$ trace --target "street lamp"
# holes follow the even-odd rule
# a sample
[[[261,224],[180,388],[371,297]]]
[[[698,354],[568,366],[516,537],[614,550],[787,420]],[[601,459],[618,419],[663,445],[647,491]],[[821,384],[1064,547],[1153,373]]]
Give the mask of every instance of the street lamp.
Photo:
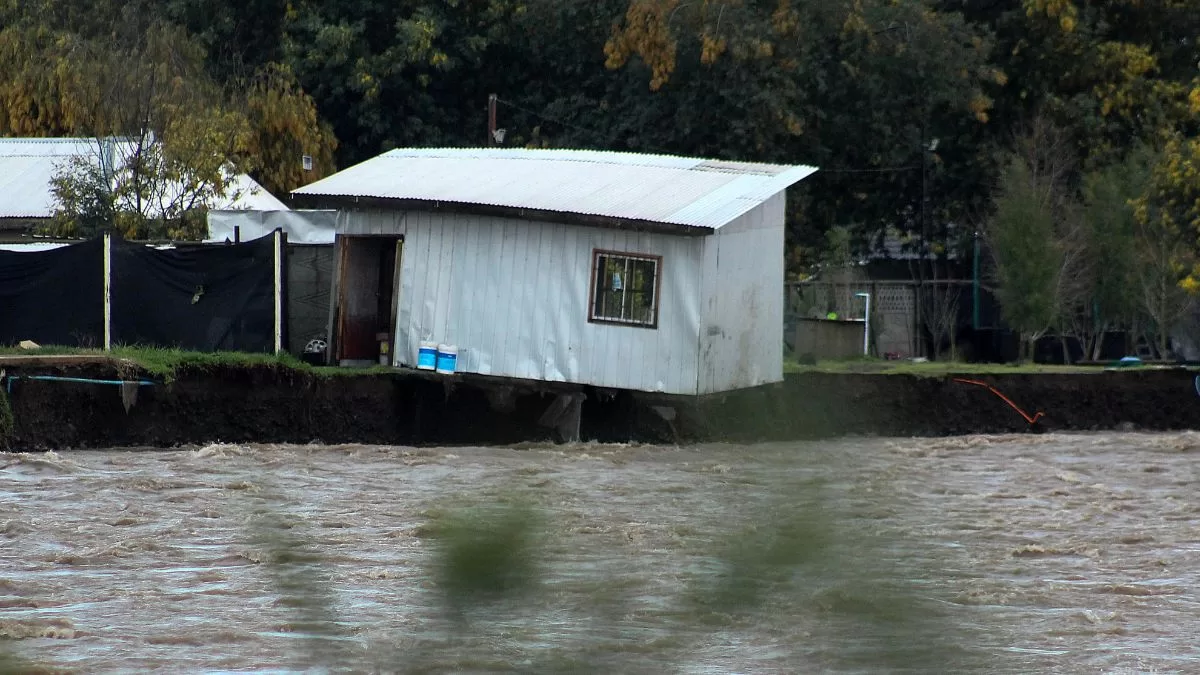
[[[865,299],[863,345],[863,357],[869,356],[870,315],[870,302],[871,298],[870,293],[861,292],[854,295]]]

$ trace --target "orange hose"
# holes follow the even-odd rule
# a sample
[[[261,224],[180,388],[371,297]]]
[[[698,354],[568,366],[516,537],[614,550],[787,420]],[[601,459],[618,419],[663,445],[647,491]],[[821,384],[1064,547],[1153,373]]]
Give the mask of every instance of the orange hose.
[[[994,387],[985,382],[974,380],[959,378],[952,378],[956,382],[984,387],[1004,401],[1024,418],[1029,425],[1033,425],[1044,416],[1043,412],[1036,412],[1032,417]]]

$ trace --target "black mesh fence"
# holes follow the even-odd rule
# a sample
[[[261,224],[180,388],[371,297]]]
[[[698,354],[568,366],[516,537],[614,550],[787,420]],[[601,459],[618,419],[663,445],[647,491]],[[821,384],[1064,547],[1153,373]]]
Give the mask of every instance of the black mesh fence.
[[[159,250],[133,243],[116,240],[112,242],[112,339],[114,345],[149,345],[199,351],[271,352],[274,347],[274,242],[271,236],[239,244]]]
[[[42,345],[57,345],[79,347],[102,347],[104,318],[103,247],[102,240],[96,239],[70,246],[39,252],[20,252],[0,251],[0,346],[12,345],[24,340],[30,340]]]
[[[235,245],[203,246],[161,250],[113,238],[111,245],[111,344],[168,347],[199,351],[272,352],[275,345],[275,241],[271,236]],[[104,321],[103,239],[98,239],[48,251],[29,253],[0,252],[0,346],[28,339],[44,345],[98,347],[103,345]]]

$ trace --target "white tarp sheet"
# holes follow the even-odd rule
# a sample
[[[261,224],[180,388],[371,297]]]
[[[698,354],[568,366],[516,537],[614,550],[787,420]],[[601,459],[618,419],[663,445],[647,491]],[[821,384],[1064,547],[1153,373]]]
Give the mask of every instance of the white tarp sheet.
[[[208,212],[208,236],[206,242],[235,241],[235,228],[240,228],[240,241],[248,241],[265,236],[278,228],[282,228],[291,244],[333,244],[336,228],[336,210],[288,210],[284,211],[238,210],[214,210]]]

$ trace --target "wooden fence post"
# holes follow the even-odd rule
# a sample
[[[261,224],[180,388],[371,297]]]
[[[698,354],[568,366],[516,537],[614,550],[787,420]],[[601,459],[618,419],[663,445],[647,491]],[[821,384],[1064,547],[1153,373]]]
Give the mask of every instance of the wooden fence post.
[[[102,240],[103,262],[102,266],[103,270],[103,349],[107,351],[111,350],[112,340],[111,284],[112,273],[111,254],[111,237],[110,233],[105,233]]]
[[[283,235],[282,230],[277,228],[273,233],[274,252],[274,352],[278,355],[283,349],[283,259],[284,255],[283,246]]]

